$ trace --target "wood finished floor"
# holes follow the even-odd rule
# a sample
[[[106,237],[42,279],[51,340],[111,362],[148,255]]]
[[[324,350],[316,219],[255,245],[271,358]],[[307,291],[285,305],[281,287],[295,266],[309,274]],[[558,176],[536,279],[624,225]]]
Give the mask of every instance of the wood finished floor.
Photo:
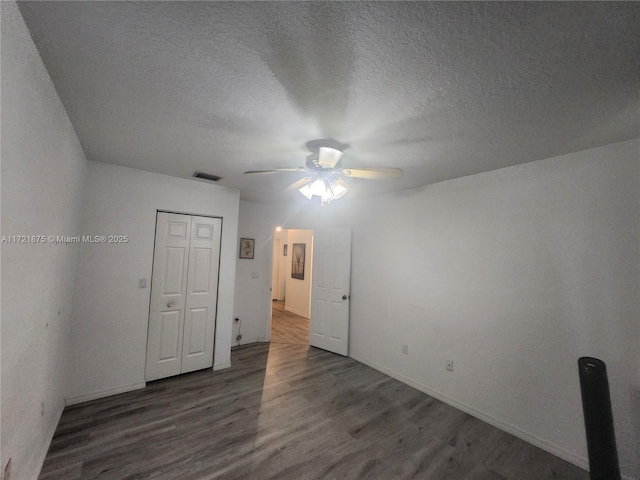
[[[309,345],[309,320],[305,318],[284,310],[284,301],[273,301],[272,316],[271,343],[283,343],[305,345]]]
[[[588,473],[574,466],[358,362],[307,346],[287,344],[254,344],[232,350],[232,368],[216,372],[206,370],[149,383],[144,389],[65,408],[39,479],[111,479],[118,480],[148,479],[187,480],[224,479],[409,479],[536,480],[553,479],[588,480]]]

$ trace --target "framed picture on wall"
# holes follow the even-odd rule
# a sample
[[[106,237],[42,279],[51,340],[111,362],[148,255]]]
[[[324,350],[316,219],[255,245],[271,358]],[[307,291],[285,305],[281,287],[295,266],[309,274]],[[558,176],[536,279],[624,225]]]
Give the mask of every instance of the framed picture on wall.
[[[241,238],[240,241],[240,249],[239,258],[244,259],[254,259],[254,251],[255,239]]]
[[[297,279],[304,280],[305,260],[305,244],[294,243],[292,249],[292,263],[291,278]]]
[[[287,256],[288,252],[288,244],[284,244],[283,251],[283,256]]]

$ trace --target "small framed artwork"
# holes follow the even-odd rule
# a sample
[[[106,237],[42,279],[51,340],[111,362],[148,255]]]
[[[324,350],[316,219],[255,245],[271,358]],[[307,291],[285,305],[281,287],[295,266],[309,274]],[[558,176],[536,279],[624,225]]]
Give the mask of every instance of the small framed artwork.
[[[240,249],[239,258],[244,259],[254,259],[254,253],[255,239],[245,238],[240,238]]]
[[[283,251],[283,256],[287,256],[288,254],[288,244],[284,244]]]
[[[305,244],[294,243],[292,249],[292,271],[291,278],[297,279],[304,280],[305,260]]]

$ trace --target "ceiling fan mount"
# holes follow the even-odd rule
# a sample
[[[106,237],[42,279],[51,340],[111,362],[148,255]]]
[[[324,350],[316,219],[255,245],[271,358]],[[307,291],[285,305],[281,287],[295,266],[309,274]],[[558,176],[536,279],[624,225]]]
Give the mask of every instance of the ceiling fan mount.
[[[350,178],[373,179],[395,179],[400,178],[405,174],[401,169],[392,167],[374,168],[342,168],[342,159],[344,152],[349,146],[332,139],[320,139],[307,142],[305,146],[312,152],[306,159],[305,167],[289,168],[275,168],[267,170],[254,170],[243,172],[247,174],[302,173],[310,174],[296,182],[289,188],[297,189],[310,200],[315,195],[320,197],[322,204],[328,204],[333,200],[339,198],[346,193],[348,186],[343,177]]]

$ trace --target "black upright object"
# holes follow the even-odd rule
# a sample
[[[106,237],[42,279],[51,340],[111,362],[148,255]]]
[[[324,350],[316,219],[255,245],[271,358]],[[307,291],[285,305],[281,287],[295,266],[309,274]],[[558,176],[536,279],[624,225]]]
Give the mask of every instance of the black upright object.
[[[601,360],[589,357],[581,357],[578,361],[584,418],[586,432],[591,480],[620,480],[621,478],[617,453],[608,381],[605,363]]]

